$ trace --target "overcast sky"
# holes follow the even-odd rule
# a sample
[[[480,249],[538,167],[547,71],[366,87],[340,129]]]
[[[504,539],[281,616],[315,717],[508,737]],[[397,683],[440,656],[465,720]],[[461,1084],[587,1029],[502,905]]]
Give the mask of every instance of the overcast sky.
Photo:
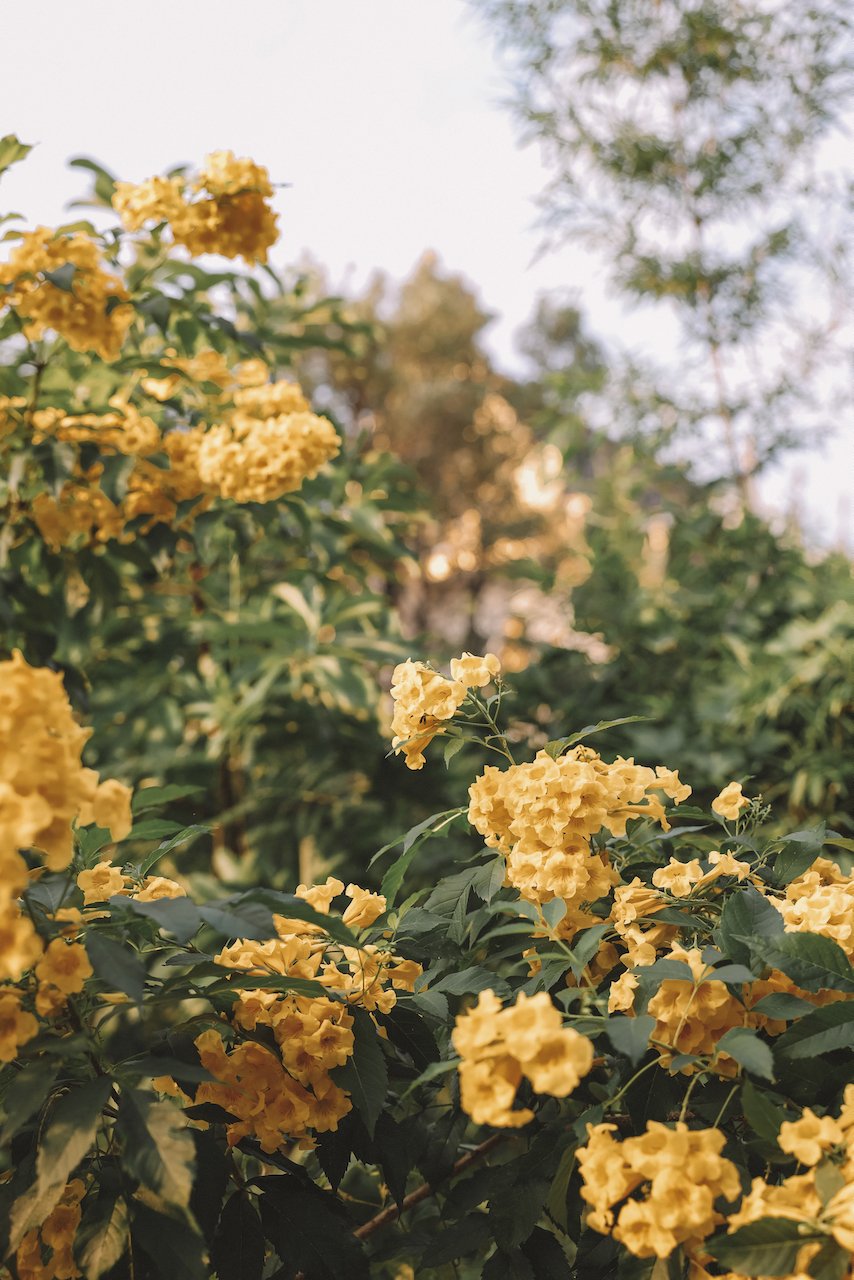
[[[500,102],[508,88],[491,41],[464,0],[254,0],[238,7],[232,0],[152,0],[127,8],[95,0],[32,0],[4,8],[0,134],[11,132],[39,145],[26,162],[5,175],[0,193],[1,209],[21,211],[30,224],[66,221],[65,204],[85,187],[85,175],[64,167],[70,155],[90,154],[125,179],[140,180],[177,163],[199,161],[209,150],[229,148],[268,166],[273,180],[293,184],[277,195],[281,235],[275,259],[282,266],[308,252],[328,266],[337,282],[361,283],[375,266],[403,277],[427,247],[476,285],[483,305],[501,315],[489,332],[489,347],[506,368],[518,367],[512,335],[527,318],[537,293],[554,287],[577,289],[595,328],[604,338],[629,339],[636,332],[584,254],[567,251],[535,261],[539,245],[534,198],[547,177],[535,147],[519,148],[514,121]],[[838,532],[838,510],[854,468],[850,435],[826,454],[792,462],[765,492],[781,503],[800,473],[812,525],[832,540]]]

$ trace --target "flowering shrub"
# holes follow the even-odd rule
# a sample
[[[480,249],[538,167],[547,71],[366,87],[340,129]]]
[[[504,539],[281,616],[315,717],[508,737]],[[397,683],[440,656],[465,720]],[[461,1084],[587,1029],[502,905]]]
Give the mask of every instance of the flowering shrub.
[[[379,851],[358,885],[331,876],[287,890],[186,874],[182,851],[194,831],[159,817],[181,786],[128,786],[83,764],[87,736],[61,674],[19,653],[0,663],[0,1244],[9,1280],[287,1280],[592,1277],[805,1277],[838,1280],[854,1275],[854,921],[850,841],[825,827],[767,836],[768,808],[733,781],[705,812],[690,805],[690,788],[670,766],[641,764],[589,745],[618,722],[590,725],[535,751],[505,719],[508,691],[495,655],[461,654],[447,676],[416,660],[401,661],[392,676],[391,752],[420,778],[450,762],[471,781],[458,807],[431,816]],[[35,364],[28,392],[3,405],[5,438],[22,441],[15,546],[52,538],[72,566],[95,541],[106,547],[155,523],[177,542],[213,501],[275,504],[336,453],[335,430],[258,359],[235,360],[208,347],[181,355],[163,350],[97,407],[44,402]],[[192,187],[174,177],[120,190],[116,203],[130,228],[158,218],[185,249],[197,242],[260,257],[268,178],[255,164],[215,155]],[[58,334],[50,359],[60,363],[116,312],[84,288],[84,309],[31,307],[26,298],[74,280],[32,260],[33,291],[14,285],[5,296],[17,325],[44,324]],[[447,875],[415,877],[450,831],[467,852]],[[168,406],[185,380],[200,417],[170,425]],[[57,449],[66,469],[49,486],[32,457],[37,448]],[[128,487],[107,495],[101,479],[118,458]],[[245,195],[259,220],[238,216]]]

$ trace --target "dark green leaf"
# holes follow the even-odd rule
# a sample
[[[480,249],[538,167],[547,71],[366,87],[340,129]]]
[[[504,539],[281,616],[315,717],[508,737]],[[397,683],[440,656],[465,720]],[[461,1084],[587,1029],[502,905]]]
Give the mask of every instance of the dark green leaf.
[[[435,1237],[428,1245],[421,1256],[421,1264],[425,1267],[438,1267],[479,1251],[492,1242],[492,1229],[487,1215],[480,1213],[470,1213],[454,1224],[437,1232]]]
[[[764,997],[752,1006],[752,1012],[759,1013],[768,1018],[785,1021],[800,1017],[811,1012],[815,1009],[815,1005],[801,997],[795,996],[785,992],[777,992]]]
[[[134,1254],[140,1251],[150,1259],[154,1266],[153,1274],[159,1280],[210,1280],[210,1268],[204,1240],[187,1222],[159,1213],[144,1203],[134,1199],[132,1203],[132,1237]]]
[[[499,1248],[486,1262],[483,1267],[481,1273],[482,1280],[537,1280],[536,1275],[530,1261],[520,1249],[515,1248],[508,1251]]]
[[[137,789],[133,796],[131,804],[132,812],[136,815],[152,808],[160,808],[172,801],[194,795],[199,795],[204,789],[198,786],[191,786],[176,784],[169,784],[164,786],[146,787]]]
[[[369,1014],[363,1009],[354,1009],[354,1053],[343,1066],[334,1070],[331,1075],[336,1084],[350,1093],[352,1102],[369,1134],[373,1136],[375,1125],[385,1101],[388,1083],[387,1067],[377,1030]]]
[[[551,1232],[537,1226],[522,1246],[522,1252],[531,1264],[536,1280],[571,1280],[572,1273],[564,1251],[558,1240]]]
[[[843,1248],[832,1239],[828,1239],[807,1266],[807,1274],[811,1276],[816,1280],[843,1280],[848,1275],[851,1262],[851,1254],[848,1250]]]
[[[511,1182],[489,1198],[489,1216],[495,1240],[501,1248],[508,1250],[514,1249],[527,1239],[542,1216],[550,1187],[549,1179],[527,1177],[521,1180]]]
[[[717,1042],[717,1052],[724,1052],[741,1065],[744,1069],[769,1081],[774,1081],[774,1060],[772,1051],[753,1029],[743,1027],[736,1027],[727,1031]]]
[[[85,943],[87,953],[95,975],[112,990],[117,989],[125,993],[137,1004],[142,1001],[146,976],[144,967],[137,953],[128,943],[122,944],[91,928],[87,933]]]
[[[445,975],[431,984],[431,991],[452,995],[476,994],[484,990],[491,989],[503,997],[509,994],[506,982],[492,971],[479,966],[473,966],[454,973]]]
[[[47,281],[63,292],[73,292],[73,283],[77,268],[74,263],[69,262],[64,264],[52,271],[46,270],[42,273]]]
[[[751,885],[744,888],[732,890],[725,900],[719,924],[715,934],[715,940],[726,956],[740,963],[748,963],[750,959],[750,949],[744,938],[770,937],[783,933],[784,924],[781,915],[765,897]]]
[[[651,1015],[643,1014],[635,1017],[621,1016],[610,1016],[605,1024],[605,1031],[616,1051],[626,1056],[634,1067],[649,1049],[649,1037],[653,1032],[656,1021]]]
[[[244,1191],[238,1191],[227,1202],[223,1210],[211,1250],[211,1261],[218,1280],[260,1280],[264,1266],[265,1242],[259,1214],[252,1199]]]
[[[301,1272],[306,1280],[370,1280],[369,1264],[360,1242],[354,1237],[350,1223],[341,1216],[338,1203],[335,1198],[290,1176],[269,1176],[256,1181],[261,1189],[261,1215],[265,1233],[292,1273]]]
[[[839,1049],[854,1047],[854,1001],[843,1001],[815,1009],[792,1026],[774,1043],[780,1055],[790,1059],[817,1058]]]
[[[0,1144],[5,1145],[39,1110],[48,1096],[59,1072],[59,1064],[49,1059],[42,1058],[26,1062],[7,1088],[3,1100],[4,1121],[0,1133]]]
[[[854,971],[844,951],[832,940],[820,935],[802,932],[780,933],[775,937],[754,937],[746,934],[741,940],[749,945],[755,958],[772,968],[780,969],[797,985],[808,991],[817,991],[824,988],[854,992]]]
[[[116,896],[110,899],[110,906],[113,917],[120,917],[128,910],[140,915],[153,919],[160,928],[176,937],[178,941],[184,943],[190,940],[201,926],[201,918],[198,908],[187,898],[163,899],[147,902],[141,902],[137,899]]]
[[[704,1246],[713,1257],[730,1269],[750,1275],[780,1277],[792,1274],[799,1249],[812,1238],[809,1234],[801,1234],[801,1224],[790,1219],[768,1217],[738,1228],[732,1234],[719,1234],[706,1241]]]
[[[765,1091],[759,1090],[746,1078],[742,1087],[742,1105],[745,1117],[756,1134],[768,1142],[775,1143],[782,1123],[787,1119],[786,1112],[772,1101]]]

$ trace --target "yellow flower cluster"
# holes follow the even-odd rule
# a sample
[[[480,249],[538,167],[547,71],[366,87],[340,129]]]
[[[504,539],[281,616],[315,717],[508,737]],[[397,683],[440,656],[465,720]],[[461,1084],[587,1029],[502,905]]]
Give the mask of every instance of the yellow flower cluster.
[[[591,1042],[573,1029],[562,1025],[562,1017],[547,993],[541,992],[529,997],[521,992],[514,1005],[504,1009],[495,992],[488,990],[480,993],[477,1005],[458,1017],[452,1036],[454,1048],[462,1059],[459,1068],[462,1109],[477,1123],[501,1127],[520,1127],[534,1118],[530,1108],[512,1109],[517,1090],[524,1076],[536,1092],[558,1097],[567,1097],[591,1069],[594,1054]]]
[[[0,663],[0,847],[13,850],[34,846],[44,853],[46,865],[53,871],[67,867],[73,851],[71,824],[74,820],[83,825],[94,822],[109,829],[114,840],[124,839],[131,827],[130,790],[112,779],[99,784],[97,773],[81,764],[81,751],[91,732],[76,725],[60,673],[31,667],[17,650],[9,661]]]
[[[330,995],[283,994],[264,988],[241,990],[230,1014],[234,1028],[252,1033],[259,1027],[270,1028],[279,1052],[253,1041],[238,1042],[228,1051],[218,1030],[207,1031],[195,1040],[202,1063],[217,1080],[200,1086],[195,1102],[215,1102],[239,1118],[228,1126],[228,1140],[232,1145],[248,1134],[255,1135],[265,1151],[273,1152],[289,1140],[311,1144],[311,1134],[334,1130],[351,1107],[349,1094],[333,1082],[328,1073],[348,1060],[354,1049],[352,1006],[387,1013],[396,1004],[396,989],[411,989],[422,966],[399,959],[369,943],[353,948],[332,943],[320,926],[276,916],[277,938],[262,942],[242,940],[224,948],[216,960],[223,967],[261,976],[277,975],[317,981]],[[341,919],[351,928],[369,928],[385,910],[385,898],[350,883],[345,890],[350,902]],[[328,914],[332,900],[345,891],[342,881],[330,877],[323,886],[299,886],[296,893],[322,914]]]
[[[39,1029],[37,1019],[30,1013],[21,1009],[21,993],[16,989],[3,986],[0,990],[0,1063],[12,1062],[17,1056],[19,1047],[35,1037]]]
[[[407,767],[414,770],[421,769],[425,762],[423,751],[435,736],[445,732],[445,722],[451,720],[467,697],[469,689],[483,687],[498,676],[501,667],[495,655],[488,653],[483,657],[466,653],[451,662],[451,675],[449,679],[420,662],[408,660],[396,667],[393,673],[391,688],[394,710],[392,722],[393,746],[397,753],[403,752]]]
[[[648,1004],[648,1013],[657,1019],[650,1039],[655,1041],[663,1066],[668,1066],[675,1056],[685,1054],[707,1057],[713,1060],[713,1070],[722,1077],[737,1075],[739,1065],[725,1053],[717,1051],[717,1041],[729,1030],[735,1027],[750,1025],[750,1015],[738,999],[731,995],[726,985],[718,980],[702,981],[713,970],[703,962],[699,949],[685,950],[674,944],[668,958],[687,964],[694,981],[666,978]],[[690,1063],[681,1069],[683,1074],[693,1074],[697,1068]]]
[[[840,1117],[818,1116],[807,1107],[798,1121],[782,1123],[777,1142],[783,1152],[793,1155],[809,1171],[791,1176],[774,1185],[762,1178],[754,1178],[750,1190],[735,1213],[728,1217],[729,1231],[767,1217],[782,1218],[809,1225],[811,1232],[817,1230],[835,1241],[841,1248],[854,1254],[854,1083],[846,1086]],[[822,1245],[814,1242],[803,1246],[799,1253],[796,1266],[798,1272],[805,1272]],[[820,1194],[815,1178],[820,1167],[833,1175],[838,1187],[830,1196]]]
[[[787,885],[785,899],[771,898],[772,903],[784,918],[786,932],[804,931],[820,934],[832,939],[854,960],[854,878],[843,873],[835,863],[824,858],[818,858],[806,872]]]
[[[216,490],[220,496],[242,502],[271,502],[299,488],[305,479],[313,478],[324,464],[340,452],[340,439],[329,419],[307,412],[297,412],[263,419],[245,418],[212,426],[203,436],[197,456],[199,476],[206,487]]]
[[[169,178],[155,177],[138,184],[118,182],[112,203],[128,231],[138,230],[147,222],[166,223],[170,226],[175,244],[184,246],[192,254],[214,253],[230,258],[241,257],[249,264],[266,262],[268,250],[277,238],[276,217],[267,201],[273,193],[267,170],[247,159],[236,158],[229,150],[210,154],[192,183],[179,176]]]
[[[100,451],[108,453],[117,452],[131,456],[147,456],[161,448],[161,433],[156,423],[149,417],[145,416],[121,397],[115,397],[110,401],[113,412],[106,414],[67,414],[57,408],[47,408],[35,411],[32,416],[35,440],[48,436],[75,444],[91,442],[96,444]]]
[[[672,1128],[650,1120],[643,1135],[620,1141],[614,1138],[615,1124],[588,1126],[588,1143],[575,1153],[583,1180],[581,1195],[590,1207],[586,1218],[589,1228],[611,1235],[637,1257],[667,1257],[678,1244],[694,1245],[709,1235],[724,1218],[715,1209],[716,1199],[733,1200],[742,1189],[735,1165],[721,1155],[726,1135],[718,1129],[689,1130],[683,1121]],[[618,1212],[614,1210],[619,1201],[624,1202]]]
[[[118,356],[134,314],[123,281],[103,269],[100,253],[94,241],[84,234],[62,235],[40,226],[23,237],[13,250],[7,263],[0,265],[0,285],[12,286],[4,298],[5,303],[12,306],[24,322],[24,332],[30,340],[40,338],[46,330],[54,330],[76,351],[94,351],[106,361],[114,361]],[[69,267],[74,267],[67,289],[55,283],[48,276]]]
[[[17,650],[11,660],[0,663],[0,979],[16,981],[42,956],[42,944],[29,919],[22,915],[17,899],[28,882],[27,867],[18,850],[34,847],[42,852],[48,869],[59,870],[67,866],[73,853],[71,825],[74,820],[83,825],[93,822],[110,829],[114,839],[123,839],[131,827],[130,790],[112,779],[99,783],[97,773],[82,766],[81,751],[90,733],[76,725],[60,674],[29,666]],[[14,1020],[14,1012],[9,1005],[6,1013]]]
[[[629,818],[648,816],[669,830],[659,791],[679,802],[690,794],[690,788],[680,782],[676,773],[661,766],[654,770],[620,758],[610,765],[587,747],[578,747],[556,759],[541,750],[532,761],[503,770],[490,765],[469,789],[469,820],[490,846],[499,849],[507,858],[507,881],[528,900],[540,904],[559,896],[568,903],[564,932],[592,921],[582,908],[608,893],[618,878],[604,854],[592,852],[589,839],[603,828],[615,835],[624,835]]]
[[[16,1273],[20,1280],[75,1280],[82,1275],[74,1259],[72,1246],[82,1217],[81,1204],[85,1191],[83,1179],[75,1179],[67,1184],[59,1202],[39,1227],[28,1232],[20,1243],[15,1255]]]
[[[220,423],[210,428],[201,425],[162,434],[154,420],[131,405],[125,392],[110,399],[111,414],[71,414],[56,408],[38,409],[32,419],[36,439],[49,435],[75,445],[94,441],[103,453],[120,452],[136,458],[123,499],[115,503],[100,487],[103,465],[97,461],[66,483],[58,494],[44,491],[33,499],[31,515],[42,537],[53,551],[81,540],[93,543],[133,540],[132,521],[143,519],[143,533],[159,522],[174,523],[180,504],[196,501],[183,520],[189,521],[218,497],[244,502],[268,502],[296,489],[339,451],[340,440],[329,420],[311,413],[300,386],[288,380],[266,381],[270,370],[262,360],[247,361],[232,372],[219,352],[205,350],[190,358],[164,357],[163,363],[181,370],[192,383],[209,383],[228,390],[212,398],[199,391],[195,399],[222,418]],[[142,389],[156,398],[167,398],[184,385],[183,379],[174,373],[165,379],[142,379]],[[149,455],[164,454],[169,466],[156,465]]]

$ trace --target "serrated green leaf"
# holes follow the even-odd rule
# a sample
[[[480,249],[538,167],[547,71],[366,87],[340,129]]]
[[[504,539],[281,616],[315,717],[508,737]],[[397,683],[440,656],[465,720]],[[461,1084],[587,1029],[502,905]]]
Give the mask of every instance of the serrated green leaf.
[[[854,1001],[842,1001],[815,1009],[795,1023],[775,1041],[775,1048],[782,1057],[790,1059],[817,1058],[839,1049],[854,1047]]]
[[[49,1095],[59,1072],[59,1064],[49,1059],[40,1059],[28,1061],[13,1079],[6,1090],[3,1099],[4,1120],[0,1132],[0,1144],[5,1145],[39,1110]]]
[[[0,138],[0,176],[12,165],[24,159],[33,148],[32,145],[23,144],[13,133]]]
[[[243,1191],[238,1191],[227,1201],[223,1210],[211,1250],[211,1259],[213,1267],[219,1280],[259,1280],[263,1273],[265,1252],[264,1235],[259,1214],[252,1199]]]
[[[781,970],[798,986],[809,991],[817,991],[824,988],[854,992],[854,970],[844,951],[831,939],[820,935],[803,932],[780,933],[775,937],[753,937],[746,935],[741,940],[749,946],[755,958],[772,968]]]
[[[335,1198],[289,1175],[258,1178],[256,1182],[262,1192],[260,1205],[265,1234],[293,1271],[301,1271],[311,1280],[369,1280],[370,1268],[362,1246],[352,1233],[350,1223],[340,1215],[340,1207]]]

